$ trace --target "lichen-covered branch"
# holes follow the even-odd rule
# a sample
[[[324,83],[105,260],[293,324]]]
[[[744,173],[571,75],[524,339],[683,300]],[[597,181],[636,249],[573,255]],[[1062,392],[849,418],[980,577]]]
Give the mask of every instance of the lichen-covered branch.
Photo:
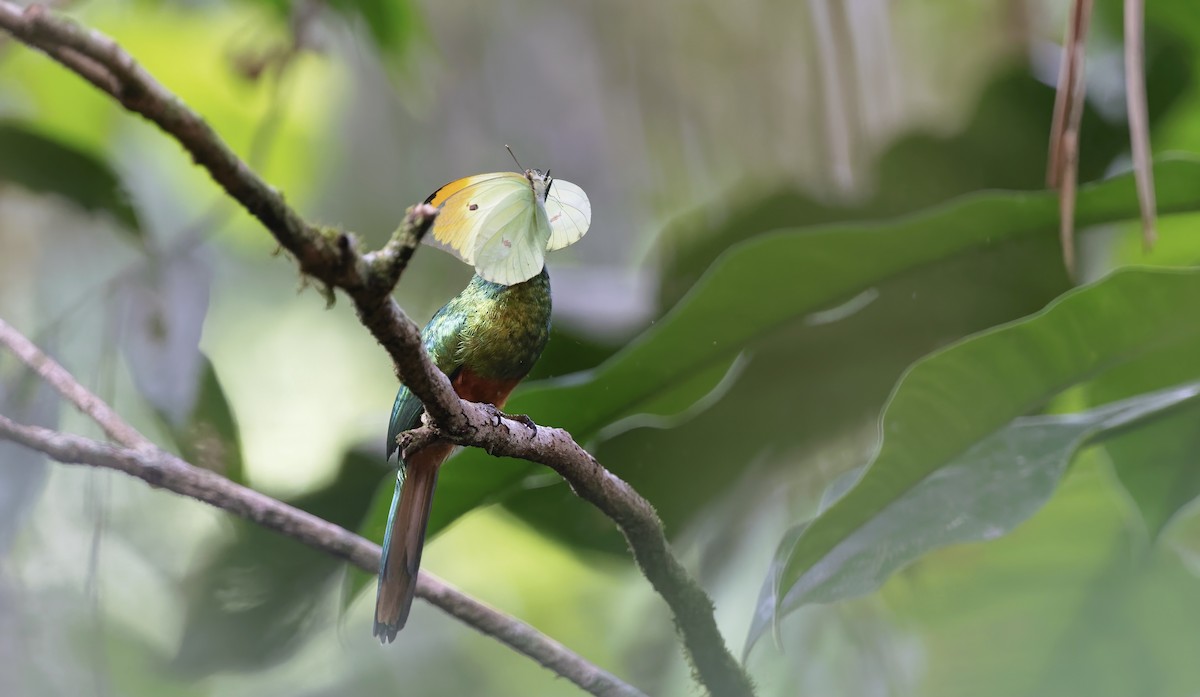
[[[377,252],[362,255],[352,233],[311,226],[286,204],[282,196],[247,167],[205,122],[151,76],[112,39],[36,6],[23,9],[6,0],[0,0],[0,26],[28,45],[43,52],[111,96],[129,110],[141,114],[179,142],[221,187],[258,219],[297,262],[302,272],[329,289],[340,288],[350,297],[362,323],[387,350],[403,383],[424,403],[432,426],[412,434],[412,438],[442,437],[460,444],[482,447],[495,454],[519,457],[550,466],[565,477],[579,495],[613,519],[624,533],[643,572],[669,604],[699,681],[714,695],[752,695],[752,685],[716,627],[711,600],[672,554],[660,521],[652,507],[627,484],[607,471],[565,432],[558,429],[528,429],[485,406],[460,400],[445,375],[436,369],[422,347],[419,330],[390,295],[422,235],[430,228],[438,211],[426,205],[411,208],[390,243]]]
[[[36,5],[25,8],[0,0],[0,26],[28,45],[43,52],[105,92],[129,110],[142,115],[180,143],[225,191],[263,224],[284,249],[295,258],[302,272],[330,289],[341,288],[350,296],[365,326],[388,351],[400,377],[442,423],[462,426],[453,400],[436,400],[433,385],[442,382],[449,391],[449,381],[433,366],[421,348],[418,328],[403,312],[390,294],[412,254],[436,215],[436,209],[422,204],[410,209],[390,244],[372,255],[362,254],[352,233],[310,225],[285,203],[284,197],[249,168],[200,116],[159,83],[112,39]]]
[[[131,449],[39,427],[18,424],[0,414],[0,437],[37,450],[60,462],[113,469],[140,478],[152,486],[194,498],[240,516],[375,574],[379,568],[380,546],[338,526],[206,470],[191,465],[173,455],[154,448]],[[473,599],[426,572],[420,572],[417,595],[488,636],[492,636],[592,694],[607,697],[644,697],[641,692],[592,664],[526,624]]]
[[[714,695],[753,695],[752,683],[736,659],[730,654],[715,622],[712,601],[671,552],[662,523],[652,505],[623,480],[607,470],[589,453],[575,442],[569,433],[561,429],[536,426],[508,416],[488,405],[465,403],[466,432],[453,434],[432,424],[400,434],[399,443],[406,456],[439,439],[483,448],[492,455],[519,458],[546,465],[562,476],[577,495],[592,504],[615,522],[625,537],[642,572],[668,604],[698,679]]]

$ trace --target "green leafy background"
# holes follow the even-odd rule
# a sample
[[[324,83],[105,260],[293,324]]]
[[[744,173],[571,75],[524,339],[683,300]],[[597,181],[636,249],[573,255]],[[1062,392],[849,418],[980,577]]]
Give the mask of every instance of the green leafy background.
[[[567,430],[655,505],[682,560],[712,595],[730,650],[742,653],[761,694],[1184,695],[1200,692],[1200,508],[1200,323],[1200,92],[1195,70],[1200,28],[1188,1],[1148,3],[1145,59],[1161,242],[1142,250],[1122,98],[1120,2],[1098,4],[1081,132],[1078,279],[1062,270],[1057,196],[1043,186],[1061,16],[1006,1],[847,3],[822,30],[805,4],[689,2],[579,4],[237,1],[194,3],[71,4],[69,14],[113,36],[205,118],[307,218],[352,229],[372,245],[383,242],[407,206],[457,176],[510,167],[503,145],[587,189],[596,215],[587,238],[550,258],[556,322],[547,352],[506,409]],[[152,438],[193,462],[379,540],[392,484],[382,437],[396,383],[389,362],[341,301],[330,311],[248,215],[231,205],[175,144],[33,50],[0,43],[0,315],[45,346]],[[0,463],[0,694],[47,695],[96,690],[115,695],[577,694],[570,684],[420,603],[394,646],[380,647],[370,638],[371,578],[286,539],[113,473],[49,466],[11,446]],[[442,470],[423,567],[531,624],[652,695],[695,692],[665,608],[635,569],[614,527],[543,468],[466,449]],[[471,271],[440,251],[422,248],[395,294],[410,315],[422,322],[466,283]],[[94,425],[34,394],[19,365],[0,355],[3,414],[99,437]]]

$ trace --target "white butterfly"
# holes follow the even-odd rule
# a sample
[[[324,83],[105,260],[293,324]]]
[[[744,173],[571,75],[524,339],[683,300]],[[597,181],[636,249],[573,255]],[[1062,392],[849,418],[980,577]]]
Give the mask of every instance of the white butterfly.
[[[590,202],[581,187],[566,181],[554,179],[537,169],[526,169],[524,173],[506,172],[482,174],[460,179],[445,185],[432,194],[426,202],[441,209],[432,229],[435,240],[452,248],[486,280],[506,285],[521,283],[539,274],[543,268],[545,252],[563,248],[581,239],[590,227],[591,213]]]

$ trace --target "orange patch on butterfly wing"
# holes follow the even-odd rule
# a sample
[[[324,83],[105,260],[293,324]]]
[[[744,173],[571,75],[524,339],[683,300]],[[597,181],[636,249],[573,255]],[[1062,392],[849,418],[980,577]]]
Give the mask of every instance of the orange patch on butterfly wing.
[[[491,215],[497,202],[526,187],[525,179],[516,173],[500,172],[467,177],[448,184],[431,196],[428,202],[439,207],[440,211],[431,231],[435,240],[454,249],[465,262],[473,264],[475,253],[473,245],[484,217]]]
[[[438,207],[442,206],[450,197],[469,186],[492,179],[513,174],[509,172],[495,172],[466,177],[447,183],[434,192],[426,199],[425,203]]]

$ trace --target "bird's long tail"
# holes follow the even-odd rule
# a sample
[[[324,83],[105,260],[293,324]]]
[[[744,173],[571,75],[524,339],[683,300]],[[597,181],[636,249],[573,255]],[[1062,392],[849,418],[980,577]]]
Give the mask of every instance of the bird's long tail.
[[[422,550],[439,468],[455,446],[448,443],[436,443],[418,453],[402,468],[393,499],[383,545],[373,634],[385,643],[390,642],[405,625],[415,593]]]

